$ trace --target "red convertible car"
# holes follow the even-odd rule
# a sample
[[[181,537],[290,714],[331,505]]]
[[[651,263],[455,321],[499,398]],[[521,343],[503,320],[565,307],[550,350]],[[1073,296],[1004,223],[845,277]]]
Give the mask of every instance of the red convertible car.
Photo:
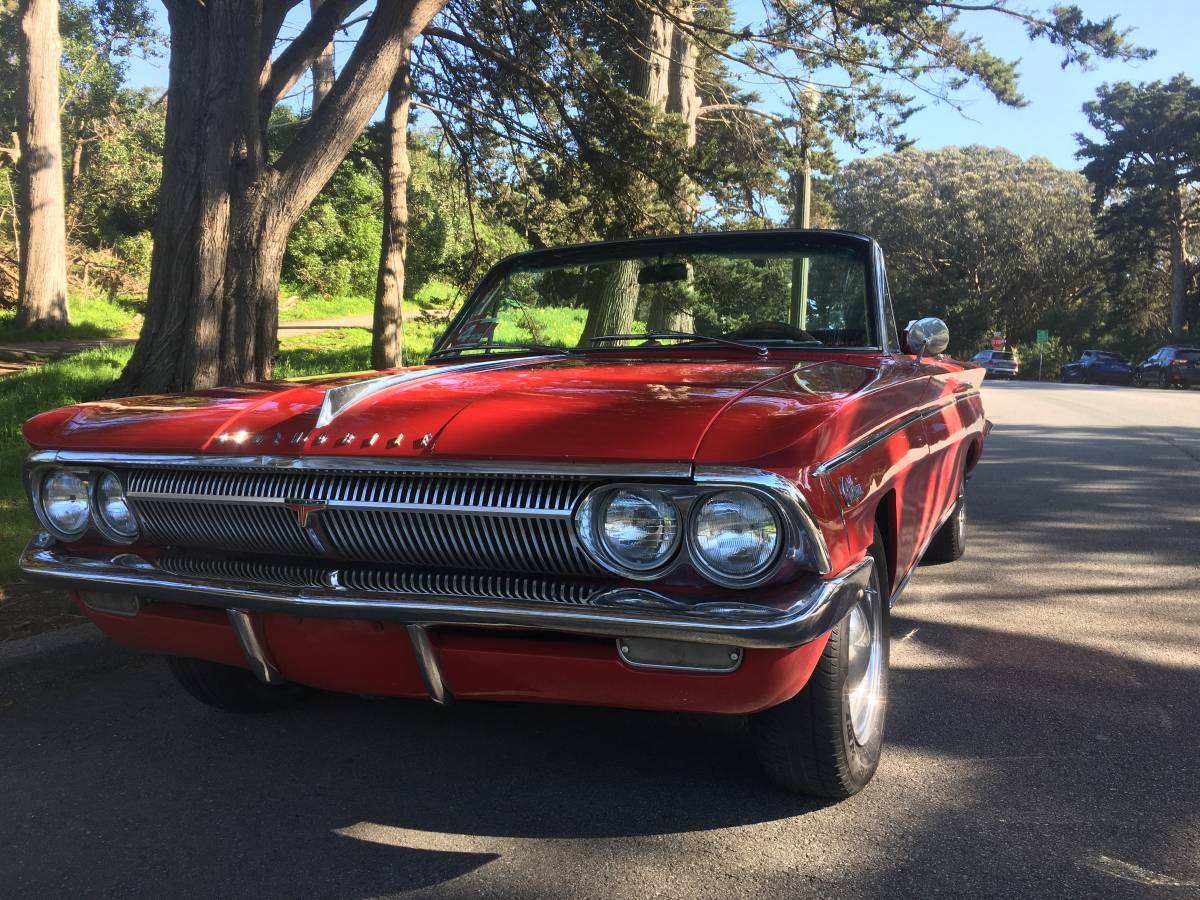
[[[845,798],[867,783],[879,762],[887,702],[889,613],[921,557],[953,561],[965,549],[965,482],[980,456],[987,430],[979,390],[983,371],[942,357],[949,335],[936,318],[916,321],[901,342],[893,320],[881,250],[866,236],[844,232],[775,230],[602,243],[522,253],[493,267],[419,367],[89,403],[44,413],[26,422],[28,494],[43,526],[20,560],[29,578],[70,590],[84,613],[117,641],[166,655],[182,687],[205,703],[235,711],[264,711],[294,701],[311,688],[435,700],[516,700],[747,715],[767,774],[788,789]]]

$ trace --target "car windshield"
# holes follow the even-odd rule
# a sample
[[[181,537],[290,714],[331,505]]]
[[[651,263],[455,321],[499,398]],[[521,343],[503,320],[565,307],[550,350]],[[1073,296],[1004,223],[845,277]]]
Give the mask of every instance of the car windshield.
[[[1118,354],[1107,352],[1099,352],[1095,354],[1097,358],[1105,361],[1126,362],[1126,359]]]
[[[1200,361],[1200,350],[1184,350],[1176,352],[1176,358],[1187,361]]]
[[[992,357],[993,361],[1005,361],[1009,362],[1013,361],[1013,356],[1011,352],[993,352]]]
[[[687,344],[755,353],[765,348],[835,347],[855,348],[879,346],[871,303],[866,246],[834,245],[775,253],[703,252],[604,258],[603,248],[589,249],[585,258],[548,266],[534,255],[507,265],[495,283],[478,295],[439,345],[436,355],[558,349],[609,351],[635,344],[640,350],[654,350]]]

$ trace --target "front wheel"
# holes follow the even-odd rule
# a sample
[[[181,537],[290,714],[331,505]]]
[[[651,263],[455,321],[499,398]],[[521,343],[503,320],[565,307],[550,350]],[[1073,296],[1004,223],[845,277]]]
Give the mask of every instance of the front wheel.
[[[943,523],[930,542],[923,557],[923,561],[938,563],[954,562],[962,557],[965,551],[967,540],[967,502],[965,494],[965,480],[960,480],[953,510],[947,520]]]
[[[292,705],[311,692],[308,688],[293,684],[272,685],[261,682],[249,670],[201,659],[171,656],[167,658],[169,668],[185,691],[200,702],[224,711],[242,713],[267,713]]]
[[[750,722],[757,755],[769,778],[788,791],[841,800],[859,792],[872,778],[881,756],[886,709],[890,625],[885,554],[877,531],[870,555],[877,561],[863,596],[831,632],[815,670],[799,695],[777,706],[754,715]]]

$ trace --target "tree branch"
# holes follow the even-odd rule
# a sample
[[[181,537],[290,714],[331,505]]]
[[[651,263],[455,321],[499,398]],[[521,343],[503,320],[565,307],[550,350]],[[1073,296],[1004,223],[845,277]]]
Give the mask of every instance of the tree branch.
[[[388,0],[377,5],[358,43],[332,89],[307,124],[283,153],[275,167],[281,175],[276,186],[278,202],[287,217],[298,216],[312,202],[364,129],[386,93],[403,56],[403,51],[425,27],[443,4],[445,0]],[[327,0],[322,10],[340,0]]]
[[[301,31],[271,65],[263,92],[262,105],[265,111],[273,108],[303,74],[308,70],[324,48],[328,45],[345,18],[362,4],[364,0],[325,0]],[[396,0],[389,0],[388,5],[406,5]]]

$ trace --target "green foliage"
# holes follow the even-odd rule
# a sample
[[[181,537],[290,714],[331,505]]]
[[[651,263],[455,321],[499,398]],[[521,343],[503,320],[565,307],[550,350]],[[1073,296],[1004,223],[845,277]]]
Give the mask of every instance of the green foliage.
[[[282,276],[309,291],[323,295],[374,294],[382,233],[382,190],[378,171],[362,158],[348,158],[338,169],[329,183],[295,227],[289,240]]]
[[[1060,368],[1066,363],[1075,360],[1082,350],[1076,350],[1063,342],[1062,338],[1052,334],[1047,343],[1041,346],[1042,374],[1042,381],[1058,381]],[[1023,380],[1037,380],[1038,372],[1039,346],[1035,341],[1026,341],[1015,344],[1010,344],[1010,348],[1019,364],[1018,379]]]
[[[1195,292],[1189,298],[1189,283],[1198,269],[1187,260],[1198,251],[1193,229],[1200,221],[1200,85],[1180,74],[1165,83],[1102,85],[1095,101],[1083,105],[1090,124],[1101,134],[1098,142],[1078,134],[1079,157],[1088,161],[1083,170],[1095,187],[1095,202],[1110,249],[1104,268],[1115,291],[1127,292],[1132,285],[1141,285],[1146,299],[1140,314],[1142,330],[1153,330],[1164,336],[1171,330],[1181,335],[1186,327],[1193,336],[1200,330],[1200,299]],[[1158,276],[1170,271],[1171,281]]]
[[[283,278],[301,292],[329,296],[374,294],[382,233],[382,184],[379,172],[382,136],[375,130],[363,139],[293,230],[284,263]],[[513,229],[488,214],[477,204],[471,209],[460,172],[438,147],[432,134],[412,131],[408,140],[412,171],[408,190],[409,220],[405,294],[410,299],[420,296],[426,286],[437,280],[466,290],[497,259],[527,247]],[[288,113],[277,116],[281,128],[291,127]]]
[[[1102,250],[1094,229],[1088,184],[1079,174],[1058,169],[1041,158],[1023,160],[1007,150],[974,147],[905,152],[855,161],[836,176],[834,202],[841,225],[874,235],[884,247],[898,324],[926,315],[939,315],[950,324],[953,351],[968,357],[979,349],[989,331],[1000,330],[1015,342],[1031,341],[1037,328],[1048,328],[1055,334],[1086,335],[1106,328],[1103,286],[1097,270]]]

